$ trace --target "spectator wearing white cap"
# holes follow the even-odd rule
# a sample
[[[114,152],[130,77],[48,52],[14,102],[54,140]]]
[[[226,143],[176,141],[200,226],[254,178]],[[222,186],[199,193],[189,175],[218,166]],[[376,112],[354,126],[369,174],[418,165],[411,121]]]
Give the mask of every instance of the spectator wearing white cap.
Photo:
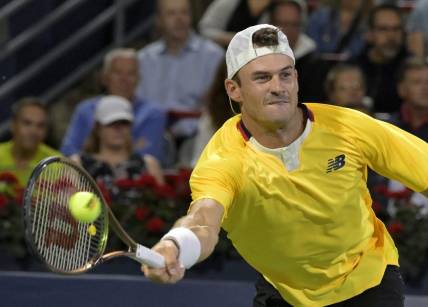
[[[212,137],[195,166],[190,181],[192,200],[188,214],[180,219],[153,249],[165,257],[165,268],[153,269],[145,265],[142,269],[147,277],[158,282],[173,283],[183,278],[185,269],[210,256],[216,244],[221,226],[226,231],[235,248],[248,263],[260,273],[253,306],[353,306],[403,306],[403,283],[399,272],[397,250],[383,223],[376,217],[371,207],[372,202],[366,185],[367,167],[400,181],[410,188],[428,195],[428,144],[405,131],[352,109],[317,103],[300,103],[298,99],[298,74],[295,68],[295,59],[285,34],[272,25],[257,25],[237,33],[231,41],[226,53],[227,75],[225,85],[229,98],[239,104],[241,113],[228,120]]]
[[[94,116],[95,124],[84,146],[83,153],[74,157],[95,179],[104,183],[108,188],[111,183],[119,179],[135,179],[141,176],[145,172],[147,172],[156,178],[159,182],[163,182],[163,177],[161,167],[155,158],[147,154],[142,157],[134,151],[134,147],[132,141],[131,129],[134,117],[130,103],[122,97],[112,96],[105,96],[97,103]]]
[[[155,157],[162,162],[164,158],[164,136],[166,124],[166,115],[164,111],[149,100],[136,97],[135,92],[139,79],[138,60],[136,51],[132,49],[122,48],[112,50],[105,55],[102,70],[102,82],[105,87],[107,95],[115,95],[126,99],[132,110],[134,117],[132,128],[132,138],[135,151],[142,156],[145,154],[149,154]],[[85,140],[89,134],[95,122],[94,117],[95,108],[103,95],[99,95],[80,102],[74,111],[66,133],[62,141],[61,152],[67,156],[71,156],[79,153],[82,149]]]

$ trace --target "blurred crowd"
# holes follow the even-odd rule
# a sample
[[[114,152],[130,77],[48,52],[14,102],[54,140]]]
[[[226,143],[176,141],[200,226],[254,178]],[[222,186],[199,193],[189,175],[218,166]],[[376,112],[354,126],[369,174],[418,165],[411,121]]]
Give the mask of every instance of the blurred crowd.
[[[405,1],[355,0],[340,1],[268,0],[212,0],[199,20],[193,20],[190,0],[157,0],[153,33],[157,34],[155,40],[138,49],[125,46],[111,50],[105,55],[99,75],[101,89],[96,95],[68,103],[60,102],[47,106],[36,98],[24,97],[14,105],[10,129],[11,139],[0,144],[0,172],[9,172],[15,175],[20,185],[25,186],[33,168],[42,158],[53,155],[65,155],[82,165],[97,181],[106,184],[113,181],[139,178],[143,173],[151,175],[160,185],[165,184],[165,175],[176,169],[192,169],[208,140],[225,121],[239,111],[239,107],[230,102],[224,89],[225,70],[224,51],[235,32],[254,24],[269,23],[280,27],[287,36],[295,55],[299,81],[299,97],[301,102],[327,103],[355,109],[395,125],[428,141],[428,0]],[[428,215],[428,201],[423,197],[369,170],[367,177],[374,201],[374,209],[385,223],[395,221],[401,205],[417,208],[420,216]],[[428,248],[418,265],[419,271],[408,278],[418,282],[424,276],[428,263]]]

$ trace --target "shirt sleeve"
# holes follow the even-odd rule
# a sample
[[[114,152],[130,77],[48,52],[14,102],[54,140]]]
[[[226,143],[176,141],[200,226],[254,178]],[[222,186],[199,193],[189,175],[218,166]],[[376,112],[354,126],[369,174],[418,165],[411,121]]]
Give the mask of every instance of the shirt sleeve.
[[[205,198],[214,199],[224,207],[225,210],[224,219],[227,215],[228,209],[229,209],[239,188],[238,179],[241,173],[239,163],[233,159],[229,159],[221,158],[215,154],[208,155],[206,149],[192,173],[190,180],[190,184],[192,195],[192,204],[197,201]]]
[[[367,117],[367,120],[358,124],[357,140],[363,156],[366,160],[368,166],[383,176],[400,182],[416,192],[420,192],[428,188],[428,144],[424,141],[413,135],[391,124],[382,121]]]

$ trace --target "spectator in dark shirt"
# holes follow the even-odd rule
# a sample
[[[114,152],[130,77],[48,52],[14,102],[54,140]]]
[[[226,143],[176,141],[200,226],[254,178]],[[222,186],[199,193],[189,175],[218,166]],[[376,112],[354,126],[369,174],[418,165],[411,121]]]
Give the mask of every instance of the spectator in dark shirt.
[[[353,62],[359,66],[363,71],[367,79],[367,89],[368,95],[372,98],[374,103],[373,108],[374,112],[394,112],[399,110],[400,106],[400,99],[398,95],[396,86],[397,82],[396,75],[401,62],[409,55],[405,48],[404,33],[404,28],[401,11],[397,6],[384,4],[376,7],[371,11],[369,18],[369,29],[367,35],[367,44],[366,48]]]

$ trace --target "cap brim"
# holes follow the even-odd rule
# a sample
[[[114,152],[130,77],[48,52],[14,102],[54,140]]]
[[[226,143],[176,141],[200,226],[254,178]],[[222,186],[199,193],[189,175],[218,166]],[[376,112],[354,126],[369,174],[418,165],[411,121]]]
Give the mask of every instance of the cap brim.
[[[126,121],[133,122],[133,117],[126,113],[116,113],[108,116],[106,116],[98,120],[98,122],[104,125],[106,125],[119,121]]]

